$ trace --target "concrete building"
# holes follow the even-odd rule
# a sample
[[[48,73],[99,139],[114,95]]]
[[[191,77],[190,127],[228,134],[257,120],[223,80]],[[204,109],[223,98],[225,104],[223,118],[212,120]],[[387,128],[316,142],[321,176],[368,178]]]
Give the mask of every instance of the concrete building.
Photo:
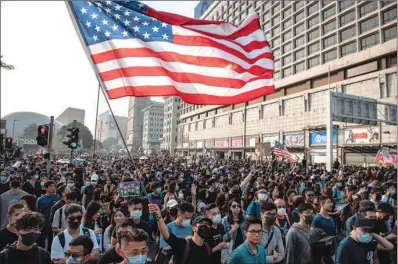
[[[118,144],[123,144],[122,139],[112,116],[112,115],[109,110],[98,116],[97,125],[96,139],[102,142],[107,139],[110,138],[115,138],[118,140]],[[115,116],[115,118],[118,124],[122,134],[126,139],[127,129],[127,117]]]
[[[127,146],[132,153],[137,153],[138,149],[142,147],[143,125],[143,114],[142,110],[151,104],[150,98],[142,98],[130,97],[129,104],[128,116],[127,127]]]
[[[86,110],[69,107],[63,111],[56,119],[56,120],[64,125],[67,125],[71,123],[75,120],[80,123],[83,124],[84,124],[85,118],[85,111]]]
[[[166,97],[164,104],[164,113],[163,136],[163,140],[161,146],[161,151],[168,151],[170,155],[174,155],[177,144],[177,136],[180,113],[181,98],[177,97]]]
[[[143,143],[142,147],[144,152],[148,154],[152,153],[156,153],[160,151],[161,142],[163,137],[164,112],[164,102],[152,102],[152,104],[142,110],[143,114]]]
[[[355,95],[370,97],[378,100],[395,104],[397,99],[397,2],[386,1],[217,1],[212,4],[202,17],[206,19],[223,20],[239,25],[251,10],[255,10],[260,16],[262,26],[272,48],[275,59],[275,93],[246,103],[224,106],[199,106],[182,103],[181,118],[179,127],[177,147],[179,153],[184,155],[195,154],[201,155],[204,147],[208,148],[213,156],[227,156],[242,157],[244,148],[246,153],[254,153],[255,142],[273,142],[277,140],[284,143],[291,152],[299,157],[306,155],[307,159],[317,162],[325,161],[326,94],[329,88],[335,91]],[[376,153],[381,146],[395,152],[397,142],[397,126],[382,124],[372,128],[336,122],[334,157],[338,156],[340,161],[353,164],[374,163]],[[352,142],[348,140],[350,131],[359,139],[365,139]],[[244,137],[244,111],[245,107],[247,112],[246,132]],[[383,106],[379,112],[384,113]]]

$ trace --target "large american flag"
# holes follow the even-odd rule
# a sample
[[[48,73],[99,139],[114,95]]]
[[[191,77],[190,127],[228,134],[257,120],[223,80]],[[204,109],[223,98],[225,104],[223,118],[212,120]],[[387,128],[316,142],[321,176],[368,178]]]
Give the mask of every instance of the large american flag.
[[[279,156],[287,158],[290,161],[288,162],[294,163],[296,161],[291,154],[284,145],[277,141],[275,141],[275,143],[273,151],[276,156]]]
[[[235,104],[255,99],[274,92],[273,72],[274,60],[270,47],[260,26],[258,14],[252,13],[239,27],[220,21],[197,20],[174,14],[157,11],[137,1],[98,1],[92,2],[68,1],[67,6],[85,49],[103,86],[107,91],[109,98],[113,99],[128,96],[144,97],[151,96],[167,96],[178,95],[186,102],[191,104],[214,105]]]
[[[395,154],[391,154],[383,150],[379,150],[376,156],[376,159],[381,163],[384,165],[394,165],[396,168],[397,166],[397,155]]]

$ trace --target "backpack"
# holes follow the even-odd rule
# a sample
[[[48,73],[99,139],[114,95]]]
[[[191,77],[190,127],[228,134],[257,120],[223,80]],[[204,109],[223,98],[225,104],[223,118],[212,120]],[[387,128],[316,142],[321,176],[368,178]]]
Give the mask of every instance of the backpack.
[[[186,264],[190,250],[192,241],[192,239],[186,239],[186,241],[184,253],[181,259],[180,264]],[[209,246],[206,242],[203,243],[205,246],[209,256],[213,255],[212,254],[212,252]]]
[[[57,236],[59,240],[62,247],[63,249],[65,246],[65,236],[64,232],[60,232]],[[83,229],[83,234],[86,236],[90,237],[90,233],[88,228],[84,228],[83,226],[82,231]]]
[[[62,216],[63,210],[61,206],[59,213],[59,220],[58,227],[61,228],[62,228]]]
[[[47,256],[48,252],[44,249],[40,247],[37,247],[38,251],[38,263],[40,264],[44,263],[44,262],[47,258]],[[9,263],[8,258],[8,249],[6,248],[0,252],[0,263],[2,263],[1,260],[3,256],[4,258],[4,263]]]

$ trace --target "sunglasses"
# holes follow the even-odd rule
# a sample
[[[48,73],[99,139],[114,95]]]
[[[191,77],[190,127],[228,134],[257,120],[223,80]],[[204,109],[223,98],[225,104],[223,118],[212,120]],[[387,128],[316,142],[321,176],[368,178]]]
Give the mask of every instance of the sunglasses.
[[[73,222],[76,220],[81,221],[82,220],[82,216],[72,217],[74,216],[68,218],[68,219]]]
[[[234,209],[237,208],[241,208],[241,206],[237,204],[236,204],[232,205],[233,210]]]

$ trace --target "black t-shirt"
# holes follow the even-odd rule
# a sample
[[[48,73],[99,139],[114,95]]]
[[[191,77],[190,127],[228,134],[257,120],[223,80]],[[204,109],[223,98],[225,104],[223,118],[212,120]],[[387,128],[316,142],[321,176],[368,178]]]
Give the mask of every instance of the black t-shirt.
[[[105,251],[105,252],[100,258],[98,262],[98,264],[106,264],[121,263],[123,260],[123,258],[116,253],[115,247],[112,247]]]
[[[84,205],[86,209],[87,207],[87,205],[91,202],[93,197],[94,187],[91,185],[87,186],[86,186],[84,190],[84,194],[86,195],[86,201]]]
[[[233,245],[233,249],[235,249],[239,246],[244,242],[244,240],[241,230],[241,228],[239,227],[236,232],[237,232],[237,237],[236,235],[235,241]]]
[[[35,184],[33,187],[30,181],[28,181],[24,183],[21,189],[29,194],[34,195],[38,198],[41,196],[41,187],[40,182],[36,181],[35,180]]]
[[[0,232],[0,251],[4,249],[7,245],[11,244],[18,240],[18,236],[14,233],[10,232],[7,227],[4,227]]]
[[[41,262],[39,263],[39,250],[37,246],[34,246],[32,249],[28,250],[18,250],[15,248],[15,244],[12,246],[7,248],[7,261],[5,258],[5,251],[1,252],[0,255],[0,263],[6,263],[25,264],[51,264],[51,260],[49,252],[45,252],[45,255],[42,255]],[[44,249],[41,250],[45,251]]]
[[[361,243],[354,240],[350,237],[346,237],[345,239],[341,241],[339,246],[337,250],[336,259],[336,263],[341,264],[355,264],[353,263],[369,264],[373,263],[373,252],[377,247],[377,241],[372,241],[369,243]]]
[[[206,204],[215,203],[218,193],[216,190],[214,192],[208,191],[206,196],[207,196],[205,200],[206,200]]]
[[[4,184],[1,184],[0,182],[0,194],[2,194],[10,190],[9,184],[8,182]]]
[[[223,237],[225,233],[223,226],[220,224],[218,224],[216,229],[212,228],[213,227],[210,228],[212,237],[210,238],[212,239],[206,239],[205,242],[208,243],[208,244],[211,249],[213,248],[223,241]],[[211,262],[209,263],[216,264],[220,264],[221,262],[221,250],[214,252],[211,257]]]
[[[204,244],[201,246],[196,245],[191,239],[190,242],[190,248],[188,252],[188,256],[185,263],[194,264],[202,264],[209,263],[211,259],[211,248],[209,248]],[[186,239],[176,237],[174,234],[170,233],[170,237],[166,241],[171,247],[173,251],[176,262],[176,264],[180,264],[185,252],[186,248]],[[210,249],[210,254],[208,253]]]

